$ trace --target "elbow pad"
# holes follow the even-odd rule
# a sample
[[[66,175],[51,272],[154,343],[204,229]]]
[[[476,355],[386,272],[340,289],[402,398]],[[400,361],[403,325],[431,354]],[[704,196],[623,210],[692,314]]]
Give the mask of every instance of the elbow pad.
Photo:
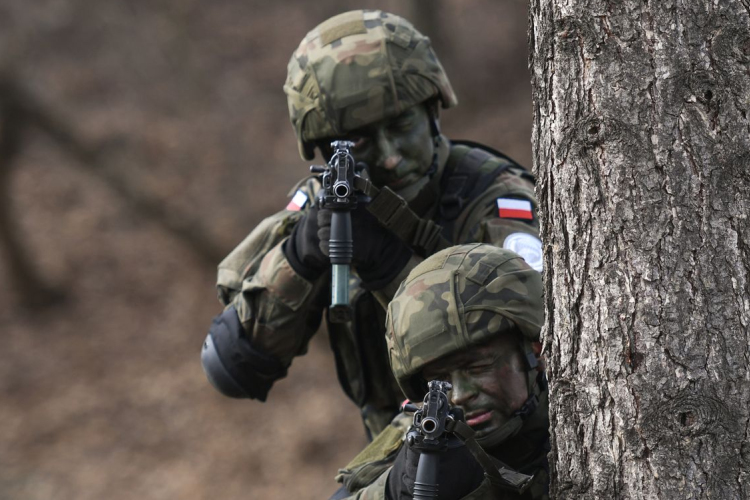
[[[215,317],[204,342],[201,354],[201,363],[208,379],[217,390],[228,397],[257,399],[265,402],[269,390],[274,382],[286,375],[286,369],[280,361],[252,347],[250,340],[245,334],[235,308],[230,306],[221,314]]]

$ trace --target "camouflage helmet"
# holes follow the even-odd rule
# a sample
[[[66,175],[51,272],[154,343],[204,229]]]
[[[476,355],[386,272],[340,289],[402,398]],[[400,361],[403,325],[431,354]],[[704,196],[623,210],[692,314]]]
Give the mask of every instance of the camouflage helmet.
[[[533,269],[518,255],[511,251],[486,244],[472,244],[448,248],[431,256],[413,269],[397,291],[388,308],[386,323],[386,336],[393,373],[404,394],[412,400],[421,400],[424,395],[424,382],[420,374],[425,365],[454,353],[485,342],[507,331],[517,330],[522,334],[521,342],[538,341],[544,314],[543,293],[541,274]]]
[[[310,161],[314,156],[314,140],[340,136],[365,125],[396,116],[410,107],[437,96],[445,108],[456,106],[457,100],[446,74],[431,46],[429,38],[421,34],[407,21],[399,16],[376,10],[357,10],[338,15],[322,23],[307,34],[291,57],[284,89],[287,96],[290,118],[298,140],[300,155]]]

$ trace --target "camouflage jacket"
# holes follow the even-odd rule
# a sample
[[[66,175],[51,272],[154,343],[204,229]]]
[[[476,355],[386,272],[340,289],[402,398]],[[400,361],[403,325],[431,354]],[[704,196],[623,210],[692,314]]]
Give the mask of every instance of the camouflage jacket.
[[[320,188],[316,180],[311,178],[301,182],[287,208],[265,219],[219,264],[217,285],[220,301],[226,306],[234,305],[245,331],[251,338],[254,347],[276,358],[287,368],[295,357],[305,353],[309,340],[319,327],[330,295],[330,273],[315,282],[310,282],[296,274],[285,258],[281,246]],[[443,236],[452,243],[484,242],[507,248],[510,240],[539,241],[533,181],[530,174],[510,161],[464,145],[449,145],[441,163],[441,180],[438,194],[434,202],[415,211],[425,219],[430,219],[443,226]],[[355,272],[350,283],[350,301],[354,309],[354,322],[343,324],[329,323],[328,329],[335,356],[339,381],[347,395],[361,408],[366,426],[373,437],[388,425],[403,398],[390,370],[384,336],[385,308],[401,282],[422,259],[415,255],[400,274],[382,290],[368,292],[362,288]],[[526,205],[526,213],[502,211],[502,199],[508,203]]]
[[[527,489],[522,493],[494,490],[487,479],[477,488],[461,500],[549,500],[548,488],[549,482],[548,466],[546,457],[549,450],[548,427],[548,394],[545,389],[540,399],[540,404],[535,413],[524,425],[520,433],[501,446],[497,457],[521,473],[533,476]],[[336,480],[344,486],[349,494],[344,500],[387,500],[386,493],[388,477],[393,463],[405,441],[406,434],[412,421],[411,415],[400,414],[358,455],[344,468],[339,470]]]

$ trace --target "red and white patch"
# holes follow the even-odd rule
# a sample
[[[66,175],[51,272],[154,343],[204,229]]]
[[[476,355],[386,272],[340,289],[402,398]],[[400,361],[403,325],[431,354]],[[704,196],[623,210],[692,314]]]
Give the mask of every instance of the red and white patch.
[[[500,218],[508,218],[529,220],[533,220],[532,203],[527,200],[508,198],[496,198]]]
[[[308,198],[307,194],[301,190],[297,190],[295,194],[291,200],[286,207],[286,210],[294,211],[298,211],[302,209],[307,204]]]

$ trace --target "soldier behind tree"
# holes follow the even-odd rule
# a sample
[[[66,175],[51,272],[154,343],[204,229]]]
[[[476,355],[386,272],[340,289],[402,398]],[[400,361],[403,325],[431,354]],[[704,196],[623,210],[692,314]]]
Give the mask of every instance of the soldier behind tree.
[[[492,466],[510,473],[520,473],[523,488],[504,483],[493,485],[467,445],[455,438],[448,450],[440,454],[439,491],[441,499],[546,499],[548,495],[547,452],[549,448],[548,392],[541,361],[538,338],[544,314],[541,274],[529,267],[516,253],[484,244],[473,244],[449,248],[435,254],[413,269],[396,293],[388,308],[386,339],[394,376],[406,395],[413,401],[421,401],[427,390],[427,380],[439,380],[451,382],[450,403],[463,409],[467,425],[473,429],[475,441],[489,456]],[[418,454],[404,440],[411,421],[409,413],[398,417],[336,477],[345,486],[333,498],[355,498],[361,500],[400,500],[412,497]]]
[[[406,275],[425,258],[451,243],[484,242],[518,251],[534,268],[541,269],[541,253],[532,178],[524,169],[509,160],[476,147],[453,143],[440,133],[437,109],[454,107],[458,102],[446,75],[428,40],[403,18],[380,11],[358,10],[335,16],[309,32],[291,58],[284,87],[301,157],[311,160],[317,147],[327,161],[333,139],[350,139],[355,160],[364,164],[372,184],[391,197],[374,197],[371,203],[352,211],[354,250],[350,297],[355,316],[351,323],[328,325],[339,378],[345,393],[359,406],[370,435],[377,435],[392,419],[403,396],[389,369],[383,334],[385,307]],[[225,312],[215,319],[205,343],[201,361],[213,386],[228,396],[265,400],[274,381],[285,376],[293,358],[306,352],[308,342],[319,326],[330,298],[330,262],[325,253],[326,234],[330,233],[330,211],[320,209],[315,202],[320,184],[310,176],[293,188],[287,208],[264,220],[219,266],[217,287]],[[407,211],[417,215],[419,223],[406,235],[398,228]]]

